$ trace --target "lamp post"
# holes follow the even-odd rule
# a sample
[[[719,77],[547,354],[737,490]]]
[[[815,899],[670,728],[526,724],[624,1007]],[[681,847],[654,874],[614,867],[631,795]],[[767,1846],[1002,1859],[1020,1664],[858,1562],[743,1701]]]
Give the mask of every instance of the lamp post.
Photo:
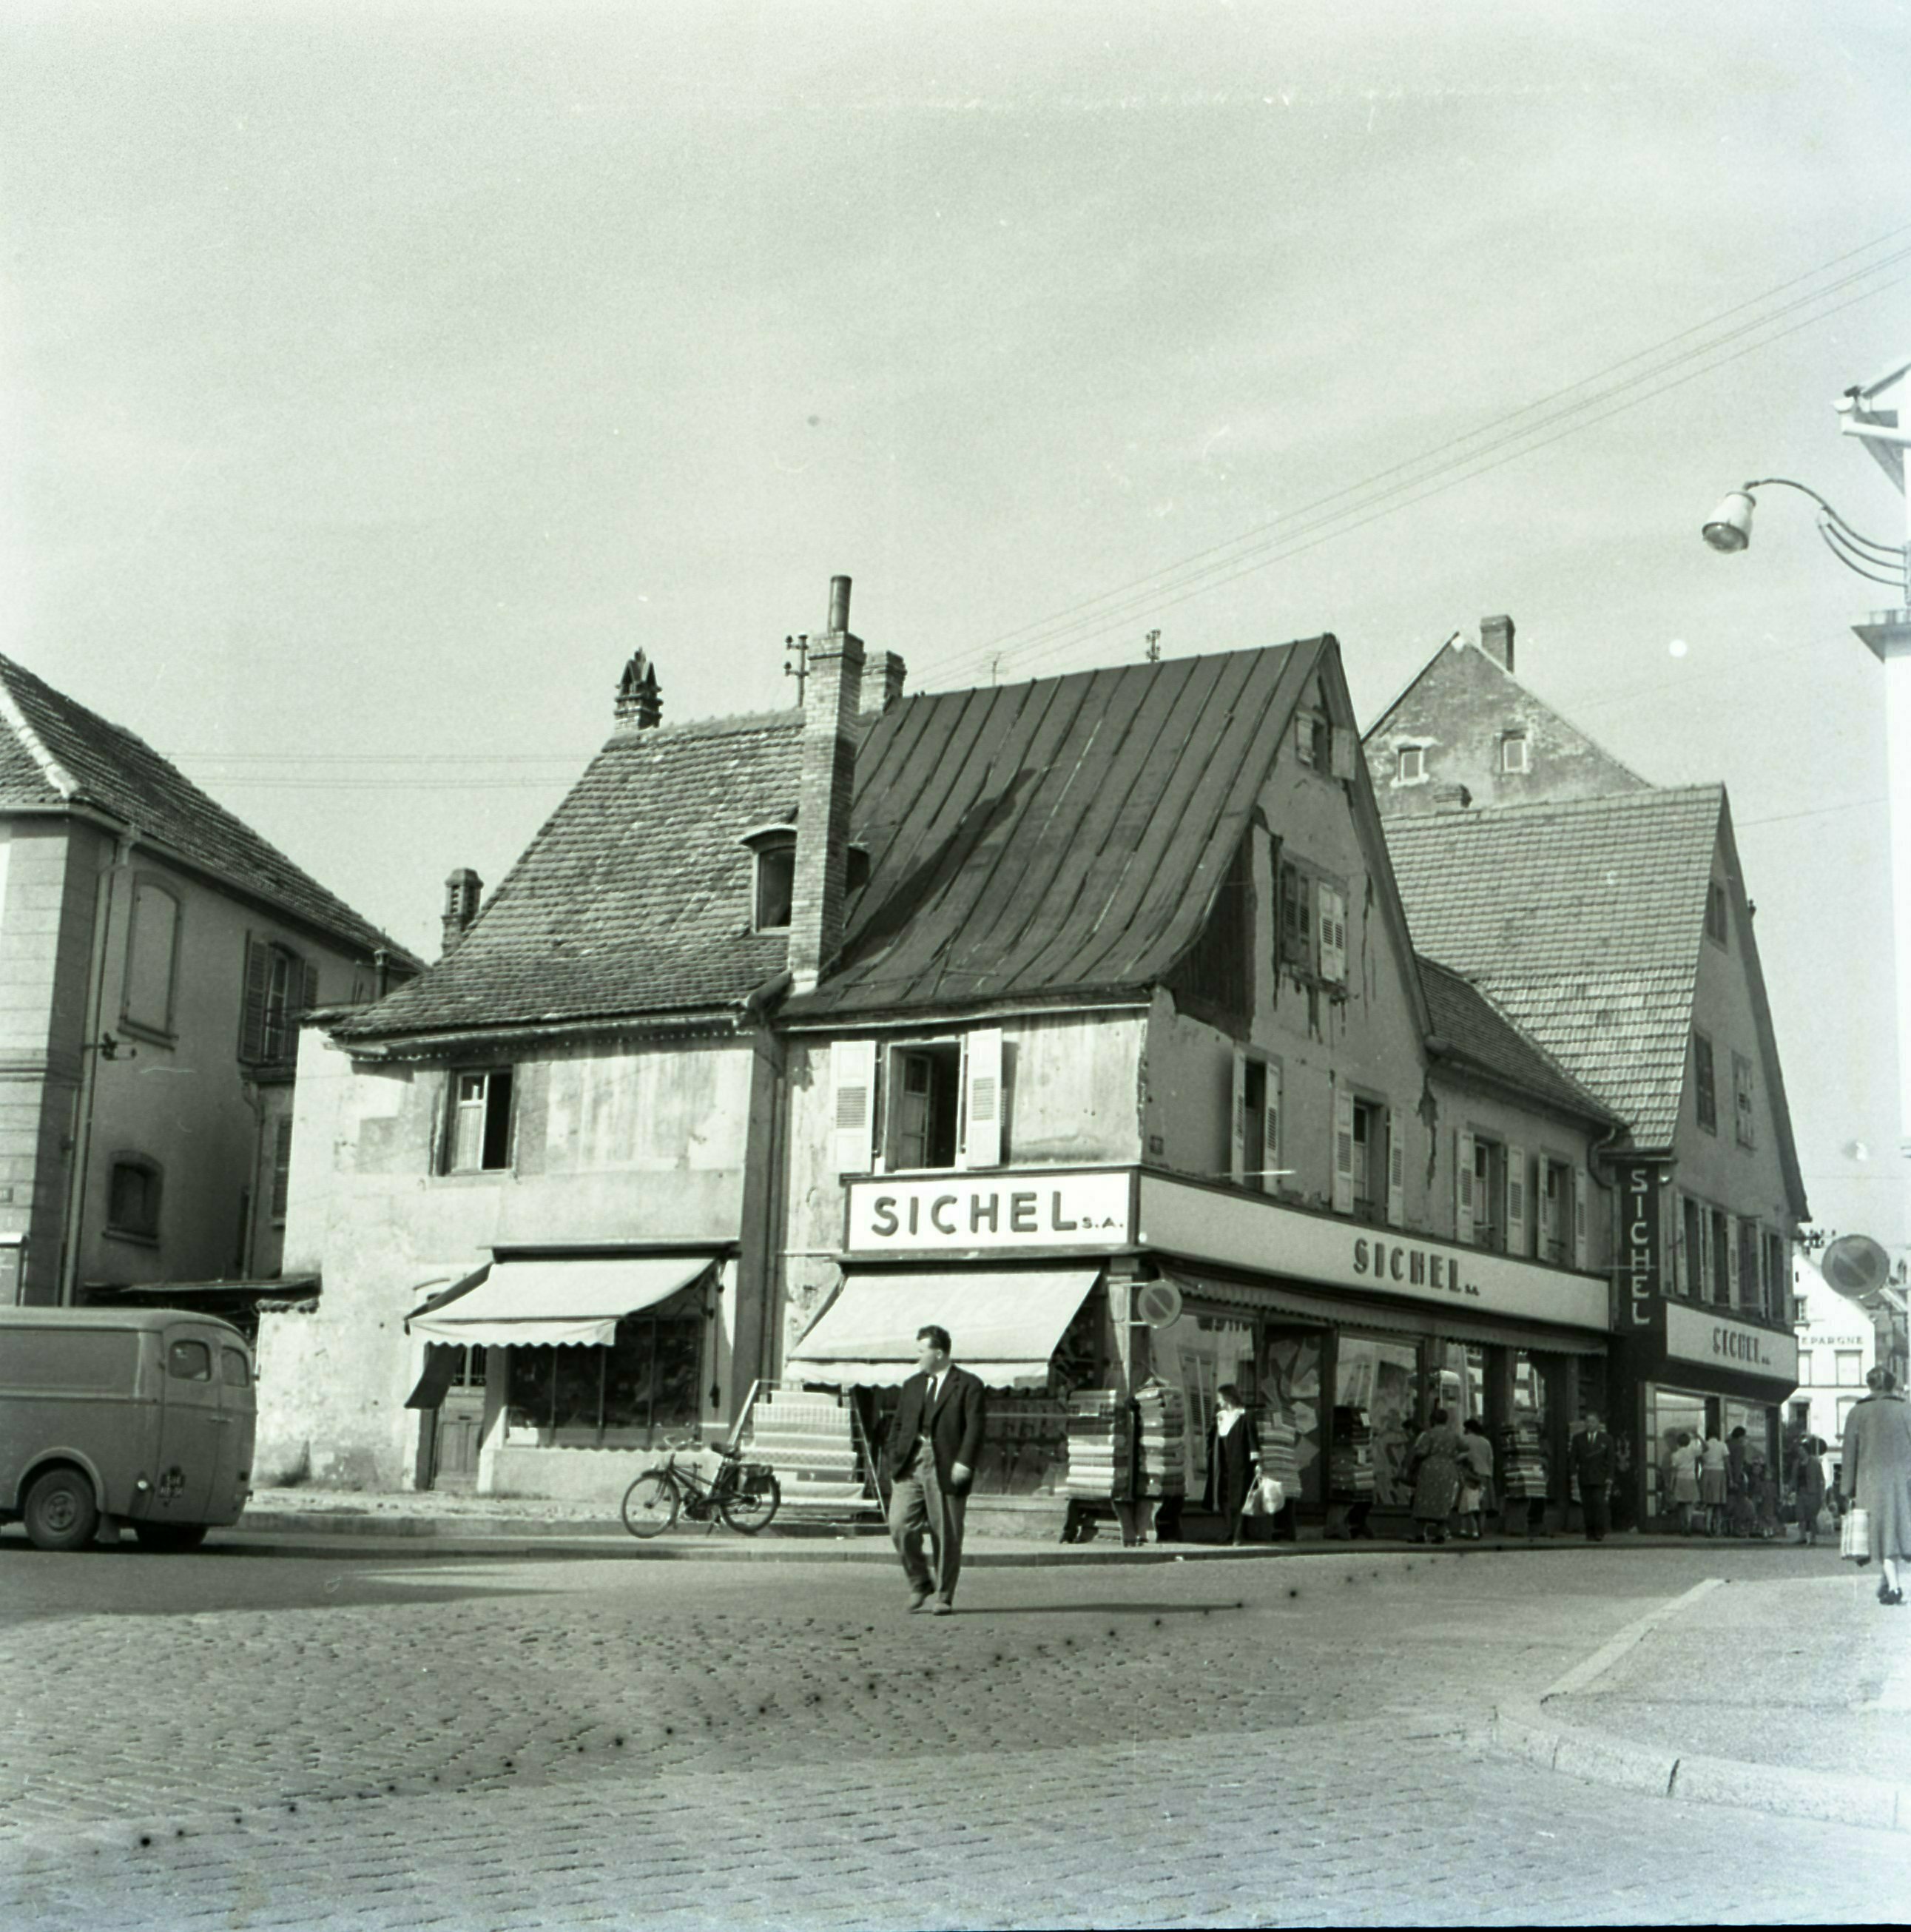
[[[1739,552],[1749,544],[1756,489],[1778,486],[1799,491],[1818,505],[1817,526],[1827,546],[1849,570],[1896,592],[1898,607],[1872,612],[1869,622],[1853,626],[1856,634],[1879,658],[1884,669],[1896,999],[1900,1152],[1911,1156],[1911,496],[1906,496],[1906,538],[1901,545],[1882,543],[1860,535],[1817,493],[1787,478],[1756,479],[1728,495],[1702,529],[1706,543],[1724,554]],[[1911,359],[1894,366],[1869,385],[1852,387],[1836,404],[1841,433],[1859,439],[1903,496],[1906,494],[1906,451],[1911,442],[1901,404],[1911,403]]]

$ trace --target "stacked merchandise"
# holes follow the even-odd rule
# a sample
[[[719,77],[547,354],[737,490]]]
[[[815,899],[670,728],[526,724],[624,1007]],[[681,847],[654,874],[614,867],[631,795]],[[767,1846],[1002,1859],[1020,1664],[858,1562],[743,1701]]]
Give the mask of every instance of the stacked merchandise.
[[[1376,1488],[1372,1445],[1372,1432],[1365,1411],[1342,1406],[1334,1408],[1329,1466],[1330,1500],[1348,1504],[1374,1500]]]
[[[781,1487],[784,1514],[806,1514],[813,1516],[847,1516],[879,1508],[860,1453],[851,1396],[793,1385],[761,1388],[751,1412],[746,1456],[772,1466]]]
[[[1273,1477],[1280,1483],[1285,1498],[1298,1499],[1300,1488],[1298,1454],[1298,1432],[1277,1412],[1264,1412],[1260,1420],[1258,1432],[1263,1475]]]
[[[1120,1392],[1112,1390],[1080,1390],[1070,1396],[1068,1403],[1066,1494],[1071,1497],[1126,1501],[1132,1493],[1132,1442],[1129,1405]]]
[[[1184,1495],[1186,1484],[1186,1402],[1182,1390],[1151,1378],[1137,1391],[1135,1405],[1139,1425],[1136,1493],[1147,1497],[1178,1498]]]
[[[1503,1502],[1544,1500],[1549,1493],[1547,1466],[1538,1418],[1524,1412],[1514,1424],[1501,1426],[1497,1432],[1499,1459],[1499,1494]]]

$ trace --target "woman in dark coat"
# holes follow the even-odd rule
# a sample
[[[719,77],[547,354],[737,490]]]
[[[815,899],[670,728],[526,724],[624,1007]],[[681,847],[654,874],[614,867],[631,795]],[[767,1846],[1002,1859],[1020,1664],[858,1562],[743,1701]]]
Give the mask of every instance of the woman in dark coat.
[[[1430,1426],[1415,1438],[1408,1460],[1414,1484],[1412,1510],[1419,1540],[1444,1542],[1448,1519],[1456,1505],[1467,1455],[1462,1434],[1450,1426],[1445,1409],[1437,1407],[1432,1411]]]
[[[1888,1370],[1874,1369],[1867,1378],[1874,1393],[1853,1406],[1844,1437],[1840,1488],[1847,1500],[1867,1512],[1869,1554],[1880,1563],[1880,1601],[1894,1606],[1904,1603],[1898,1565],[1911,1559],[1911,1406],[1895,1395],[1895,1378]]]
[[[1258,1477],[1259,1456],[1252,1427],[1234,1384],[1226,1384],[1218,1388],[1216,1414],[1207,1436],[1208,1506],[1221,1517],[1224,1540],[1235,1545],[1244,1542],[1242,1515]]]

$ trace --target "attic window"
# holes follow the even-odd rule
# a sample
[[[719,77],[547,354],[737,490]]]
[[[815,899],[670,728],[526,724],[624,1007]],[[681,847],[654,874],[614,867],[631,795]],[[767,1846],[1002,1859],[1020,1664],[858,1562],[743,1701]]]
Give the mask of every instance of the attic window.
[[[1295,752],[1300,763],[1324,774],[1331,766],[1331,739],[1329,721],[1320,713],[1304,710],[1295,714]]]
[[[1525,774],[1529,770],[1528,742],[1524,733],[1508,734],[1502,739],[1501,745],[1501,770],[1504,774]]]
[[[1424,782],[1427,776],[1425,747],[1413,744],[1397,748],[1395,782],[1396,784],[1413,784]]]
[[[792,910],[796,841],[795,830],[786,824],[762,827],[745,836],[742,842],[753,854],[754,860],[752,929],[758,932],[786,932],[790,926]]]

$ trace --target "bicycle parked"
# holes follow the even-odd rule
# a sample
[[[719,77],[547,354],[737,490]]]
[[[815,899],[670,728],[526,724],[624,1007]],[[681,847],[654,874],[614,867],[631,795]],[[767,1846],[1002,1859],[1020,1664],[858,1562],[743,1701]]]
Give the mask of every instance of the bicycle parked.
[[[718,1517],[740,1534],[752,1536],[767,1526],[776,1514],[781,1500],[780,1485],[770,1465],[745,1461],[736,1447],[718,1448],[719,1466],[714,1476],[707,1478],[695,1466],[677,1463],[678,1452],[701,1449],[700,1440],[694,1436],[665,1440],[666,1461],[640,1474],[628,1488],[622,1501],[622,1516],[627,1531],[637,1538],[650,1538],[668,1532],[681,1514],[689,1520],[712,1524]]]

